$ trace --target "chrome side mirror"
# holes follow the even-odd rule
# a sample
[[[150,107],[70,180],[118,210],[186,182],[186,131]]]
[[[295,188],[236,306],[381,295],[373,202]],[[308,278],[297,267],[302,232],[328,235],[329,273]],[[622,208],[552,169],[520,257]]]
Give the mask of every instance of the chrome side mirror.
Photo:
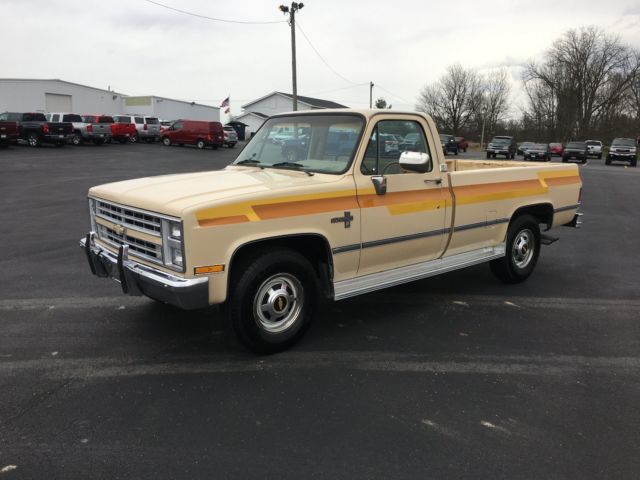
[[[422,152],[405,151],[400,156],[399,161],[400,167],[406,170],[419,173],[424,173],[431,170],[431,159],[429,154]]]
[[[377,195],[383,195],[386,193],[387,189],[387,179],[386,177],[381,175],[376,175],[378,176],[372,176],[371,179],[375,189]]]

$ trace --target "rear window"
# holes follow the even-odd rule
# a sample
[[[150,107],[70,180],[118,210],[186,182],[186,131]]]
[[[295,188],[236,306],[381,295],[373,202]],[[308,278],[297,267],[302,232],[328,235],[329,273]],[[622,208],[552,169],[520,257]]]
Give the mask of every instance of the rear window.
[[[113,117],[109,116],[103,116],[99,118],[99,123],[114,123],[114,121]]]
[[[136,124],[142,124],[144,123],[144,119],[141,117],[135,117],[134,119]]]
[[[28,114],[24,114],[23,119],[25,121],[46,121],[46,116],[42,113],[26,113]]]
[[[599,141],[586,141],[587,145],[592,146],[600,146],[601,144],[601,142]]]
[[[570,142],[569,144],[568,142],[567,148],[582,149],[583,149],[586,147],[586,143],[584,142]]]
[[[235,132],[235,129],[232,127],[228,127],[227,126],[223,127],[224,130],[230,132]]]
[[[80,115],[74,114],[66,114],[64,115],[63,116],[63,121],[66,122],[82,122],[82,117],[81,119]]]
[[[130,123],[130,117],[128,116],[116,116],[114,117],[113,117],[115,122],[118,123]]]
[[[159,120],[157,118],[151,117],[146,117],[146,123],[151,125],[155,125],[159,124]]]
[[[83,121],[87,123],[94,123],[96,122],[96,118],[95,116],[87,115],[82,117]]]

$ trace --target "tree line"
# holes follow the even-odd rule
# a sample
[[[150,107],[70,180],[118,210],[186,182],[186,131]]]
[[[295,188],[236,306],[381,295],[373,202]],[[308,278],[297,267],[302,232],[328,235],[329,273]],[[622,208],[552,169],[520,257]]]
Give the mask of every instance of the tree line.
[[[600,139],[607,142],[614,137],[638,137],[640,133],[640,50],[624,44],[618,36],[608,34],[598,27],[591,26],[568,31],[552,45],[539,62],[532,60],[525,65],[522,79],[526,102],[524,106],[514,107],[512,100],[512,89],[506,68],[483,76],[472,68],[466,68],[459,64],[449,66],[443,76],[434,83],[425,85],[419,94],[416,109],[432,116],[440,131],[479,141],[497,134],[511,134],[522,140],[547,142],[592,139]]]

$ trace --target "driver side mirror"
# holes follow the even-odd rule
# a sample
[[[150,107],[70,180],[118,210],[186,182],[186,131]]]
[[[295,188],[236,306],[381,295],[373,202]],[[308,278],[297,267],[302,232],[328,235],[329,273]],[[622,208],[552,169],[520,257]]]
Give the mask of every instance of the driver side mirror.
[[[431,171],[431,159],[429,154],[421,152],[404,151],[400,156],[399,161],[400,167],[406,170],[418,173],[423,173]]]

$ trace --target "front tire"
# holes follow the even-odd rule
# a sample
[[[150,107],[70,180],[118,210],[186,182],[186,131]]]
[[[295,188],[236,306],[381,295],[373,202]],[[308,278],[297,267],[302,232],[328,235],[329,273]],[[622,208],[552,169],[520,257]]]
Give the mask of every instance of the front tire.
[[[167,146],[171,146],[171,139],[168,137],[164,137],[162,140],[163,145],[169,147]]]
[[[233,287],[224,308],[228,320],[239,341],[252,352],[260,354],[273,353],[287,349],[296,343],[303,335],[310,324],[315,312],[319,294],[318,279],[312,266],[307,259],[297,252],[289,249],[264,250],[257,251],[234,266],[231,283]]]
[[[196,141],[196,147],[201,150],[205,148],[206,144],[205,144],[204,140],[200,139]]]
[[[511,222],[507,233],[506,252],[504,257],[491,261],[490,266],[491,270],[496,277],[504,283],[513,284],[522,282],[528,278],[532,273],[537,263],[540,251],[540,231],[538,223],[531,215],[526,214],[518,217]]]

